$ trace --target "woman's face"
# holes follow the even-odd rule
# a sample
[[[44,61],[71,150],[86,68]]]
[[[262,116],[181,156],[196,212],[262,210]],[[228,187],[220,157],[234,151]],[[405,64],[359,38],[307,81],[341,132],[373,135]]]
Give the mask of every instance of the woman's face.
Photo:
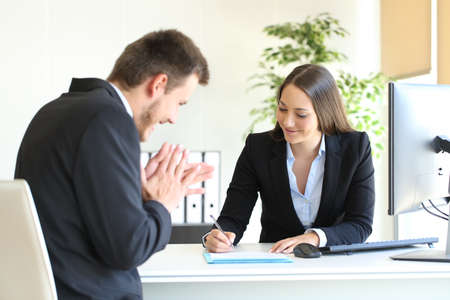
[[[292,84],[288,84],[283,89],[277,109],[276,116],[278,122],[284,133],[285,140],[291,144],[307,142],[322,134],[319,129],[318,119],[313,107],[311,99],[300,89]]]

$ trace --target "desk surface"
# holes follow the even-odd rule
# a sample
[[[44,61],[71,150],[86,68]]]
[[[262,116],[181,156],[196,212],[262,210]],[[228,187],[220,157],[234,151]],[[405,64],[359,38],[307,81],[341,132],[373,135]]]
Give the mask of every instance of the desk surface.
[[[416,248],[407,248],[391,250],[363,252],[356,253],[349,255],[328,255],[315,259],[308,259],[293,257],[295,263],[265,264],[233,264],[215,265],[207,264],[203,256],[204,250],[200,244],[170,244],[162,251],[152,256],[148,261],[138,268],[143,283],[172,282],[203,282],[270,281],[309,280],[394,279],[404,279],[435,278],[450,279],[450,263],[425,262],[391,261],[390,256],[418,249]],[[269,251],[271,244],[243,244],[236,247],[235,251]]]

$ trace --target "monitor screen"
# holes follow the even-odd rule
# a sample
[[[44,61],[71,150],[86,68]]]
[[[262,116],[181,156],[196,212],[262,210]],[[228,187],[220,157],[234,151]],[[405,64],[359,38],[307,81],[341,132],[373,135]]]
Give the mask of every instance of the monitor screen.
[[[435,202],[440,198],[448,200],[450,193],[450,154],[448,137],[450,137],[450,85],[429,85],[421,84],[389,83],[389,215],[395,215],[419,209],[428,199]],[[397,260],[411,260],[441,262],[450,263],[450,222],[447,222],[448,231],[447,236],[447,245],[445,251],[430,249],[412,251],[390,257]],[[447,220],[444,211],[438,209],[441,214],[433,214]],[[433,213],[428,208],[424,207],[428,212]]]
[[[450,154],[443,152],[437,153],[433,150],[432,143],[436,136],[443,136],[450,137],[450,85],[435,85],[396,83],[390,82],[389,87],[389,214],[394,215],[419,209],[422,202],[429,200],[436,200],[449,196],[450,180]]]

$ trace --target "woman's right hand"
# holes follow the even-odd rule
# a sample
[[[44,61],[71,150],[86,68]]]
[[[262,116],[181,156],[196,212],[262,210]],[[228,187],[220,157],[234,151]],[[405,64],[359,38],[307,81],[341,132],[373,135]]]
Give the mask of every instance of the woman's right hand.
[[[235,233],[231,232],[225,232],[225,236],[220,230],[216,229],[214,229],[206,236],[205,241],[205,246],[209,252],[227,252],[232,250],[233,248],[233,243],[236,236]]]

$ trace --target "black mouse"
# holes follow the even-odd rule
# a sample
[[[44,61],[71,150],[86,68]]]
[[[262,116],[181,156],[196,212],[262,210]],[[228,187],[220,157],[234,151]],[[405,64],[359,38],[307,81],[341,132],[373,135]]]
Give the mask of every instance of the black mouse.
[[[306,258],[317,258],[321,256],[321,253],[318,247],[315,246],[307,243],[301,243],[295,246],[293,251],[295,256],[297,257]]]

